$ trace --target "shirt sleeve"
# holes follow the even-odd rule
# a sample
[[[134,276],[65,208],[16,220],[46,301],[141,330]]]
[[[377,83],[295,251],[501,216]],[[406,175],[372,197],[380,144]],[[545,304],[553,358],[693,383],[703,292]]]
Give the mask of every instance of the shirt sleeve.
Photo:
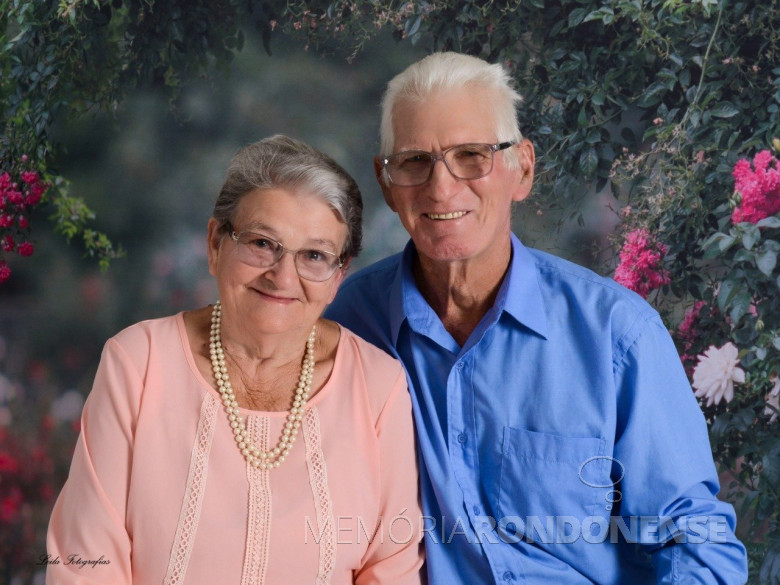
[[[418,585],[422,582],[423,548],[420,531],[422,514],[419,501],[419,483],[410,399],[404,372],[401,370],[378,420],[376,427],[379,444],[381,484],[380,508],[381,522],[364,556],[362,567],[355,575],[355,585]]]
[[[747,578],[747,560],[745,548],[734,535],[736,519],[732,505],[717,499],[719,483],[711,452],[705,420],[692,391],[672,341],[659,318],[655,316],[646,322],[615,368],[618,386],[618,426],[614,454],[622,469],[615,473],[621,476],[621,516],[658,519],[644,523],[639,539],[643,549],[651,556],[659,584],[697,583],[716,584],[743,584]]]
[[[132,583],[131,564],[132,535],[128,532],[125,519],[132,461],[132,447],[142,384],[142,379],[119,343],[112,339],[105,346],[91,392],[85,404],[81,420],[81,430],[74,453],[69,476],[55,504],[48,528],[47,547],[49,557],[46,580],[47,585],[86,585],[110,583],[120,585]]]

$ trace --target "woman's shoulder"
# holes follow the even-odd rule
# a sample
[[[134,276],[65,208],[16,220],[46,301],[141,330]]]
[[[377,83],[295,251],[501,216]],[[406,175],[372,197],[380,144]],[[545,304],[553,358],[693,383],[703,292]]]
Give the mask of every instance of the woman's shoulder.
[[[184,325],[182,313],[173,315],[144,320],[124,328],[107,341],[104,349],[104,353],[117,350],[127,355],[135,362],[147,361],[151,352],[156,350],[169,351],[181,345],[182,332]]]
[[[384,376],[390,373],[400,373],[403,369],[400,361],[377,346],[366,340],[342,325],[339,325],[343,339],[342,344],[350,348],[354,359],[358,359],[360,363],[368,367],[380,376]]]
[[[403,367],[398,360],[343,326],[339,326],[341,333],[336,368],[338,375],[349,378],[352,387],[364,393],[376,422],[388,403],[400,396],[408,396],[406,377]]]

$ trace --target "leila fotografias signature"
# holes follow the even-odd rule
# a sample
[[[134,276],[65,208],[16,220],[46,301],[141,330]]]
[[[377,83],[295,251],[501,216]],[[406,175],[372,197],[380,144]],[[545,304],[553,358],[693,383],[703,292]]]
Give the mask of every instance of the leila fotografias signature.
[[[111,564],[111,560],[105,559],[102,554],[98,559],[83,559],[80,554],[70,554],[63,560],[61,560],[59,555],[53,558],[50,554],[40,555],[38,565],[75,565],[80,569],[89,566],[93,568],[99,565],[107,565]]]

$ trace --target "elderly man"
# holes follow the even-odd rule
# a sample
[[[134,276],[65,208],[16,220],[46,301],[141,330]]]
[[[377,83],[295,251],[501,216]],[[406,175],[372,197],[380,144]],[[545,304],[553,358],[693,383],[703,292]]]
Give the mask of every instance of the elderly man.
[[[376,175],[387,203],[412,237],[404,251],[362,270],[347,280],[326,314],[399,358],[406,366],[415,413],[419,448],[428,572],[431,583],[535,583],[544,584],[743,583],[746,578],[746,553],[734,535],[735,517],[731,506],[716,499],[718,484],[704,422],[668,333],[656,312],[635,294],[581,267],[524,246],[510,231],[511,204],[530,195],[534,170],[534,148],[520,133],[516,118],[517,95],[502,68],[465,55],[438,52],[413,65],[390,82],[383,103],[380,156],[375,161]]]

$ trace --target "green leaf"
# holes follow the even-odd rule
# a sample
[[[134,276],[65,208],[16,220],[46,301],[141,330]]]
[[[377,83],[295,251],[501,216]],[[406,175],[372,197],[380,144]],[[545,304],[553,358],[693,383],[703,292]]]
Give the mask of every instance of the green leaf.
[[[719,118],[730,118],[740,113],[741,110],[729,102],[723,102],[714,108],[710,109],[709,112],[711,116]]]
[[[574,28],[582,22],[586,15],[586,8],[576,8],[569,13],[568,21],[568,25],[570,28]]]
[[[594,148],[589,148],[581,154],[579,162],[580,168],[585,175],[588,176],[592,175],[596,170],[598,166],[598,156]]]
[[[704,258],[707,259],[718,257],[730,247],[732,246],[736,239],[733,235],[725,234],[721,232],[718,232],[709,237],[702,245],[702,248],[704,252]]]
[[[762,273],[768,276],[772,274],[777,262],[777,252],[772,250],[765,250],[756,255],[756,265]]]
[[[744,235],[743,233],[742,241],[744,248],[748,249],[748,250],[752,249],[756,242],[759,241],[761,236],[760,231],[755,225],[751,224],[746,228]]]
[[[752,300],[750,292],[746,286],[742,285],[737,291],[731,303],[731,307],[730,316],[735,326],[747,312],[750,307]]]
[[[764,227],[769,228],[776,228],[780,227],[780,218],[774,216],[770,216],[760,220],[755,225],[760,228]]]

